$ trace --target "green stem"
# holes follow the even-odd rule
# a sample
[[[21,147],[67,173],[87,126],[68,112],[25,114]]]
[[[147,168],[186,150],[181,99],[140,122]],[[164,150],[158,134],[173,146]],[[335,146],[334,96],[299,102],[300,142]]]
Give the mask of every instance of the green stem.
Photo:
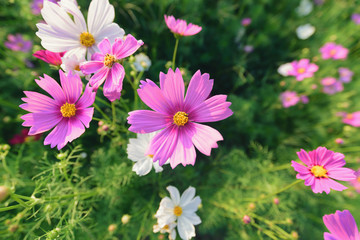
[[[136,78],[134,79],[134,83],[132,85],[134,92],[134,110],[136,110],[138,106],[138,99],[139,99],[138,95],[137,90],[139,83],[139,82],[142,77],[144,72],[142,72],[144,71],[140,72]]]
[[[263,173],[276,171],[281,170],[288,169],[292,167],[291,164],[287,164],[289,163],[282,165],[267,169],[261,172],[263,172]]]
[[[172,69],[175,70],[175,62],[177,51],[179,40],[178,36],[177,38],[176,36],[176,41],[173,55],[172,62]]]
[[[278,194],[287,190],[293,186],[303,181],[302,179],[299,179],[294,182],[286,186],[279,190],[264,197],[256,199],[255,201],[260,201],[264,199],[268,198],[275,195],[279,195]]]
[[[98,112],[109,122],[111,122],[111,119],[102,111],[98,105],[94,103],[93,105]]]
[[[111,104],[112,109],[112,113],[113,121],[112,121],[114,128],[116,124],[116,109],[115,102],[114,100]]]
[[[102,99],[101,98],[96,96],[96,101],[98,101],[107,106],[110,107],[110,104],[106,101]]]
[[[26,208],[30,208],[31,206],[26,203],[22,200],[15,194],[10,194],[10,196],[13,200],[17,202],[22,206]]]

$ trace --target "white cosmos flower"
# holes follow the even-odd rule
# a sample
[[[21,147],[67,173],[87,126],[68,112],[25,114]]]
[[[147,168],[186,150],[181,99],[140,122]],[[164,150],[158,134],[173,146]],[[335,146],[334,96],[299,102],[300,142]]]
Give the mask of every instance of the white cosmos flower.
[[[313,9],[313,5],[312,1],[308,0],[301,0],[300,5],[295,9],[298,15],[301,16],[305,16],[309,14]]]
[[[169,240],[176,240],[176,225],[178,225],[174,222],[175,223],[171,223],[167,225],[166,225],[163,227],[162,228],[157,224],[153,226],[153,232],[155,233],[159,232],[163,234],[166,233],[170,234],[169,235]]]
[[[146,155],[148,149],[150,145],[150,143],[152,139],[158,132],[152,132],[154,133],[141,134],[137,134],[137,138],[130,138],[127,147],[128,158],[133,161],[136,162],[133,167],[132,170],[138,174],[139,176],[143,176],[147,174],[151,171],[152,167],[154,167],[156,173],[163,171],[163,168],[159,166],[159,161],[154,162],[152,156],[150,155]]]
[[[286,63],[281,65],[280,65],[278,69],[278,73],[281,75],[287,77],[285,76],[289,76],[288,72],[293,68],[291,63]]]
[[[71,72],[73,73],[71,74],[77,74],[80,76],[84,76],[84,75],[80,69],[80,63],[84,62],[86,61],[84,55],[80,54],[79,55],[79,52],[68,55],[70,54],[66,54],[61,58],[62,62],[61,67],[66,73]]]
[[[155,216],[158,220],[158,225],[162,228],[170,223],[177,222],[177,229],[180,237],[184,240],[188,240],[196,236],[194,224],[195,225],[201,224],[201,220],[197,214],[195,213],[201,203],[201,200],[199,196],[195,196],[195,188],[190,186],[189,188],[185,190],[181,197],[178,189],[172,186],[168,186],[167,189],[170,194],[170,198],[168,197],[163,198],[160,203],[160,206]]]
[[[137,71],[139,72],[146,71],[150,68],[151,64],[151,60],[150,59],[147,55],[143,53],[138,53],[140,54],[135,55],[135,60],[134,65]]]
[[[307,39],[314,34],[315,30],[316,30],[315,27],[310,24],[307,24],[299,26],[296,30],[296,35],[297,33],[298,38],[303,40]]]
[[[81,53],[84,57],[87,50],[87,58],[90,59],[91,55],[97,51],[98,51],[97,44],[106,37],[112,42],[118,37],[122,38],[124,35],[124,30],[115,23],[113,23],[115,15],[114,7],[110,4],[108,0],[92,0],[89,7],[86,23],[83,15],[73,0],[61,0],[58,4],[44,0],[43,7],[41,11],[41,14],[46,23],[38,23],[37,26],[39,30],[35,33],[41,40],[41,45],[46,49],[53,52],[62,52],[67,51],[66,54]]]

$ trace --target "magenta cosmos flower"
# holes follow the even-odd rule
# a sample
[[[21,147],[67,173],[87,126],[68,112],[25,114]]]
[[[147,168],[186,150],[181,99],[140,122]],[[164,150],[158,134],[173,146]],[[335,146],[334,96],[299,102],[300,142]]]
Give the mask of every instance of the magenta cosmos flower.
[[[138,50],[139,47],[143,45],[144,42],[136,40],[131,34],[127,35],[125,41],[119,38],[111,45],[110,41],[106,38],[97,45],[101,52],[96,53],[92,55],[92,61],[84,62],[80,64],[80,68],[83,73],[87,75],[88,74],[95,73],[90,79],[90,85],[94,88],[95,92],[104,81],[106,81],[103,88],[104,96],[108,98],[110,102],[120,98],[123,82],[125,75],[125,71],[123,67],[119,62],[122,59],[131,55]]]
[[[15,35],[9,34],[7,38],[8,38],[8,41],[3,44],[7,47],[7,48],[12,50],[15,51],[29,52],[31,50],[32,46],[32,41],[26,40],[25,41],[21,34],[17,34]]]
[[[187,93],[184,100],[184,94],[185,90],[184,83],[180,70],[176,69],[175,74],[172,69],[169,69],[167,74],[160,72],[160,88],[151,80],[142,81],[138,90],[138,94],[144,103],[154,110],[137,110],[129,113],[128,122],[131,125],[129,130],[136,133],[150,133],[162,129],[152,140],[148,151],[148,155],[152,155],[155,162],[159,159],[159,164],[162,165],[170,158],[171,167],[174,168],[179,164],[187,165],[190,164],[194,165],[196,156],[195,147],[204,154],[209,156],[212,148],[218,148],[217,141],[223,140],[222,135],[216,130],[208,126],[199,123],[220,121],[234,114],[228,107],[232,104],[226,101],[227,95],[218,95],[208,98],[213,86],[213,79],[209,79],[209,73],[201,74],[200,69],[195,73],[190,81]]]
[[[191,23],[187,24],[188,23],[184,20],[180,19],[175,19],[174,16],[170,16],[164,15],[164,18],[167,26],[174,34],[182,36],[189,36],[194,35],[198,33],[202,30],[202,27],[199,26]]]
[[[360,111],[356,111],[358,112],[349,113],[345,113],[342,120],[344,122],[342,123],[348,124],[355,127],[360,127]]]
[[[52,96],[52,98],[36,92],[28,91],[24,91],[26,98],[21,98],[25,103],[19,106],[30,113],[26,114],[21,117],[24,121],[23,126],[30,127],[29,135],[35,135],[49,130],[54,128],[44,140],[44,145],[51,145],[51,149],[56,146],[59,150],[64,147],[67,143],[72,141],[82,135],[92,119],[94,108],[90,107],[94,102],[96,93],[92,91],[92,88],[87,84],[83,95],[81,95],[83,85],[79,76],[70,73],[66,76],[61,70],[59,70],[61,86],[52,78],[44,74],[44,78],[40,77],[40,80],[35,80],[38,85]]]
[[[354,74],[350,69],[346,68],[340,67],[338,70],[340,76],[339,80],[344,83],[346,83],[351,82],[353,74]]]
[[[250,19],[252,18],[245,18],[241,20],[241,24],[246,27],[246,26],[250,25],[252,20]]]
[[[360,240],[360,235],[355,220],[349,210],[340,211],[336,210],[335,214],[324,215],[323,218],[324,223],[330,232],[330,233],[325,232],[324,235],[324,240]]]
[[[322,48],[321,46],[320,50],[323,59],[329,59],[331,58],[336,60],[339,59],[345,59],[347,58],[348,50],[341,45],[338,45],[332,42],[328,42],[330,43],[326,43]]]
[[[296,105],[300,100],[300,98],[297,94],[296,92],[292,91],[286,91],[280,94],[280,98],[282,102],[283,107],[286,108]]]
[[[340,92],[344,90],[343,85],[341,81],[337,81],[335,78],[329,77],[327,77],[321,80],[321,84],[323,85],[323,92],[327,94],[332,95],[338,92]]]
[[[310,63],[310,60],[308,59],[302,59],[298,61],[294,61],[291,63],[292,67],[292,68],[288,70],[288,75],[291,76],[295,76],[298,81],[302,81],[303,79],[312,77],[317,70],[318,72],[319,67],[315,64],[314,63]]]
[[[359,194],[360,192],[360,169],[358,169],[355,173],[356,179],[351,181],[350,182],[350,183],[355,189]]]
[[[360,24],[360,14],[356,13],[354,13],[354,15],[353,13],[351,17],[353,22],[358,25]]]
[[[57,53],[46,50],[39,50],[33,54],[33,56],[46,62],[52,65],[59,66],[62,64],[62,59],[60,59],[64,56],[65,52],[63,52]]]
[[[356,178],[355,177],[354,170],[347,168],[342,167],[346,164],[344,159],[344,155],[340,153],[335,152],[328,150],[324,147],[319,147],[315,150],[311,151],[308,153],[302,149],[297,154],[299,158],[306,166],[305,166],[294,161],[292,161],[292,166],[294,170],[298,172],[296,178],[305,180],[305,186],[311,186],[314,193],[321,193],[324,191],[328,194],[330,191],[330,189],[341,191],[348,188],[343,185],[333,180],[334,179],[344,181],[350,181]]]

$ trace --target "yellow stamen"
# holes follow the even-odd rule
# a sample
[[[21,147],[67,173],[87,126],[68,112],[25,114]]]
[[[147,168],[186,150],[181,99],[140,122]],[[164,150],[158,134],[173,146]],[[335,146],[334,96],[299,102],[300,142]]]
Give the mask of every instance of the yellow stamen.
[[[329,177],[326,175],[327,171],[327,170],[322,167],[324,166],[315,165],[317,166],[313,166],[311,169],[311,173],[316,177],[327,177],[325,178]]]
[[[182,211],[183,212],[181,207],[180,206],[176,206],[174,209],[174,212],[175,216],[179,217],[180,216],[182,215]]]
[[[87,32],[84,32],[80,34],[80,42],[83,46],[88,47],[90,47],[95,44],[95,40],[92,34],[91,34]]]
[[[104,58],[104,65],[105,65],[110,68],[111,68],[116,61],[117,59],[116,60],[115,56],[108,54],[106,54]]]
[[[176,125],[179,126],[184,126],[188,121],[188,114],[184,112],[178,111],[180,112],[178,112],[173,116],[173,120]]]
[[[72,104],[66,103],[62,105],[60,111],[61,112],[63,117],[70,117],[75,116],[76,111],[75,104]]]
[[[155,156],[152,154],[147,155],[151,158],[153,158]]]
[[[332,56],[336,54],[336,50],[335,49],[331,49],[333,50],[330,50],[330,55]]]
[[[169,230],[169,226],[167,225],[166,225],[162,228],[165,230]]]
[[[307,70],[304,68],[299,68],[298,71],[299,74],[301,74],[305,72]]]
[[[353,114],[350,113],[346,115],[346,119],[349,120],[353,119]]]
[[[360,177],[358,177],[357,180],[360,184]]]
[[[77,66],[75,66],[74,70],[79,71],[80,71],[80,68],[78,64]]]

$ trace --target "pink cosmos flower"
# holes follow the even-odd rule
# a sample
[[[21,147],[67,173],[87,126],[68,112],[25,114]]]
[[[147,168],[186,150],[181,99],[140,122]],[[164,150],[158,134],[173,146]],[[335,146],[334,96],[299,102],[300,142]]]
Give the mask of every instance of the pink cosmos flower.
[[[28,52],[31,50],[32,46],[32,41],[24,40],[24,39],[21,34],[17,34],[15,35],[10,34],[7,36],[8,40],[8,41],[4,43],[5,47],[6,47],[14,51],[17,51]]]
[[[338,92],[340,92],[344,90],[342,82],[338,81],[334,78],[330,77],[327,77],[321,80],[321,84],[325,87],[323,87],[323,92],[327,94],[332,95]]]
[[[57,53],[46,50],[39,50],[33,54],[33,56],[46,62],[52,65],[59,66],[63,63],[62,62],[61,57],[63,57],[65,53],[66,52],[63,52]]]
[[[43,9],[43,1],[45,0],[33,0],[31,6],[31,10],[34,15],[39,15],[41,12],[42,7]],[[46,0],[54,3],[55,3],[59,1],[60,0]]]
[[[243,20],[242,18],[241,24],[246,27],[246,26],[250,25],[252,20],[250,19],[252,18],[244,18]]]
[[[354,74],[350,69],[346,68],[344,68],[340,67],[338,70],[340,76],[339,80],[342,82],[347,83],[351,81],[352,79],[353,74]]]
[[[305,166],[294,161],[292,161],[292,166],[294,170],[298,172],[296,178],[305,180],[305,186],[311,186],[314,193],[321,193],[324,191],[328,194],[330,193],[330,189],[341,191],[348,188],[343,185],[333,180],[334,179],[344,181],[350,181],[356,178],[355,177],[354,170],[347,168],[342,167],[346,164],[344,159],[344,155],[340,153],[335,152],[328,150],[324,147],[319,147],[315,150],[311,151],[308,153],[302,149],[297,154],[299,158],[306,166]]]
[[[309,103],[309,99],[308,96],[304,95],[301,95],[300,97],[300,101],[305,104]]]
[[[351,17],[353,22],[358,25],[360,24],[360,14],[356,13],[354,13],[354,15],[353,13]]]
[[[138,50],[139,47],[143,45],[143,41],[136,40],[131,34],[127,35],[125,41],[119,38],[115,39],[115,42],[111,45],[110,41],[106,38],[97,45],[101,52],[98,52],[92,55],[92,61],[84,62],[80,64],[80,68],[83,73],[87,75],[87,74],[96,73],[89,79],[90,85],[94,88],[95,92],[105,80],[104,89],[103,87],[104,96],[108,98],[110,102],[120,98],[123,82],[125,75],[125,71],[123,67],[119,62],[122,59],[131,55]]]
[[[295,76],[298,81],[302,81],[303,79],[312,77],[317,70],[318,72],[319,67],[315,64],[314,63],[310,63],[310,60],[308,59],[302,59],[298,61],[294,61],[290,64],[292,65],[292,69],[289,70],[288,73],[289,76]]]
[[[336,138],[335,141],[335,143],[340,145],[343,144],[344,144],[344,140],[341,138]]]
[[[355,173],[356,179],[351,181],[350,182],[350,183],[355,189],[359,194],[360,192],[360,169],[358,169]]]
[[[323,215],[323,219],[325,226],[329,229],[330,233],[326,232],[324,234],[324,240],[360,240],[360,235],[355,220],[351,214],[349,210],[340,211],[336,210],[335,214]]]
[[[44,78],[40,77],[40,80],[35,80],[38,85],[52,96],[52,98],[36,92],[28,91],[24,91],[26,98],[21,98],[25,103],[19,106],[23,109],[31,112],[20,117],[24,120],[23,126],[30,127],[29,135],[35,135],[49,130],[54,128],[44,140],[44,145],[51,145],[51,149],[56,146],[59,150],[64,147],[67,143],[72,141],[82,135],[92,119],[94,108],[90,107],[94,102],[96,94],[88,84],[86,87],[84,93],[80,98],[83,85],[79,76],[70,73],[66,76],[61,70],[59,70],[61,86],[52,78],[44,74]]]
[[[331,58],[336,60],[337,59],[345,59],[347,58],[348,50],[341,45],[338,45],[332,42],[328,42],[330,43],[326,43],[322,48],[321,46],[320,50],[323,59],[329,59]]]
[[[286,91],[280,94],[280,98],[282,102],[283,107],[286,108],[296,105],[300,100],[300,98],[297,94],[296,92],[292,91]]]
[[[20,134],[17,134],[13,136],[14,137],[10,139],[9,142],[12,145],[21,144],[25,142],[28,142],[33,140],[36,141],[40,139],[42,135],[43,134],[38,134],[33,136],[29,136],[28,134],[29,130],[27,129],[22,129]]]
[[[191,23],[187,24],[188,23],[184,20],[180,19],[175,19],[174,16],[170,16],[164,15],[164,18],[167,26],[174,34],[182,36],[189,36],[194,35],[198,33],[202,30],[202,27],[199,26]]]
[[[204,154],[209,156],[212,148],[218,148],[217,141],[223,140],[222,135],[216,130],[208,126],[199,123],[219,121],[225,119],[234,113],[228,107],[232,104],[226,101],[227,95],[218,95],[208,98],[213,86],[213,79],[210,79],[208,73],[202,74],[199,69],[192,77],[188,87],[187,93],[184,100],[184,94],[185,90],[184,83],[180,70],[177,68],[175,72],[170,68],[167,74],[160,72],[160,88],[151,80],[142,81],[138,90],[138,94],[144,103],[154,110],[137,110],[129,113],[128,122],[131,125],[129,130],[136,133],[148,133],[161,130],[152,140],[147,155],[153,155],[154,162],[158,160],[161,166],[170,158],[171,167],[174,168],[180,163],[184,166],[190,164],[194,165],[196,156],[195,147]]]
[[[343,119],[342,118],[343,123],[348,124],[355,127],[360,127],[360,111],[358,111],[356,112],[344,114]]]

